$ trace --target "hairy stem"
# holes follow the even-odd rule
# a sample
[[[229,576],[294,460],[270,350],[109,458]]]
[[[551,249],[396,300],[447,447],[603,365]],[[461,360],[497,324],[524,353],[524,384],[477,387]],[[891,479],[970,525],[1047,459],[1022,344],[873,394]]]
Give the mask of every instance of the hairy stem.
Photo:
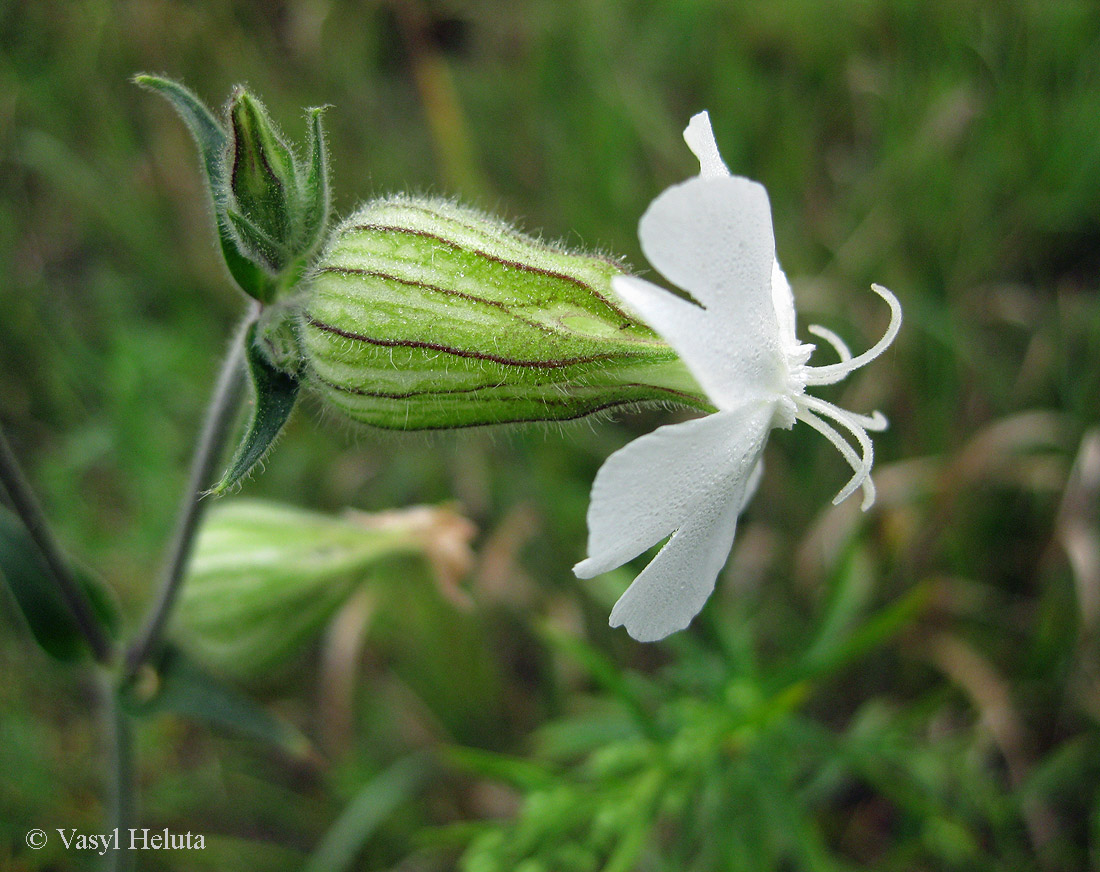
[[[13,509],[22,521],[44,560],[66,605],[72,614],[94,657],[99,663],[107,663],[113,656],[112,646],[85,593],[75,578],[43,513],[19,466],[15,456],[0,429],[0,480],[10,499]]]
[[[147,661],[156,648],[176,600],[192,550],[196,533],[206,505],[203,495],[211,484],[241,403],[244,391],[244,345],[247,329],[258,317],[259,305],[255,303],[236,336],[217,380],[191,467],[190,477],[178,517],[176,529],[161,578],[158,595],[148,612],[140,634],[128,653],[126,668],[128,674],[133,675],[141,664]]]

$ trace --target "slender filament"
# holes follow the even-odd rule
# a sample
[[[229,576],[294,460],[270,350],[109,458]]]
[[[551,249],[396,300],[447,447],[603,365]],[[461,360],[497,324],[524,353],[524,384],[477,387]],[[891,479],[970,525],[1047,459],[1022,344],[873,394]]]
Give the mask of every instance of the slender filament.
[[[850,350],[844,341],[834,332],[820,325],[815,324],[807,326],[807,331],[812,334],[827,341],[833,348],[839,356],[841,363],[845,363],[851,360],[853,356]]]
[[[797,416],[827,438],[838,450],[854,471],[854,475],[833,500],[834,505],[840,503],[861,486],[865,495],[861,507],[864,512],[872,506],[875,499],[875,490],[870,475],[873,464],[873,445],[861,421],[866,416],[858,416],[841,409],[832,404],[810,396],[802,395],[797,401],[799,407]],[[819,415],[832,419],[851,433],[859,445],[861,454],[857,455],[855,451],[832,426],[822,419]]]
[[[806,366],[806,385],[822,385],[833,384],[840,381],[853,371],[865,365],[883,353],[888,346],[892,343],[900,328],[902,315],[900,303],[892,293],[881,285],[873,284],[871,289],[886,301],[891,311],[890,323],[881,339],[872,347],[856,357],[846,357],[839,349],[844,346],[842,341],[838,347],[828,335],[829,331],[816,333],[832,343],[843,359],[838,363],[822,366]]]

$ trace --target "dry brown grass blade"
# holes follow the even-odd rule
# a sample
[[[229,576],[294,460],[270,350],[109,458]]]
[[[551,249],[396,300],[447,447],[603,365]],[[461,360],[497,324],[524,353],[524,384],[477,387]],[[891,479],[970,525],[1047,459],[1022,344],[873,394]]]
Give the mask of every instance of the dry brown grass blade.
[[[1100,428],[1095,428],[1085,433],[1065,487],[1056,522],[1056,537],[1065,553],[1070,566],[1077,594],[1082,625],[1090,636],[1095,631],[1100,620]]]
[[[354,719],[353,714],[354,694],[359,674],[358,665],[376,607],[376,596],[364,586],[350,597],[331,622],[323,639],[318,686],[318,725],[325,748],[330,755],[338,756],[350,748],[354,735]]]
[[[904,565],[913,566],[916,559],[924,560],[932,551],[932,545],[951,520],[960,494],[978,482],[996,482],[1030,490],[1059,491],[1064,487],[1066,472],[1062,451],[1069,445],[1070,424],[1065,417],[1047,410],[1031,410],[997,419],[976,432],[954,455],[947,457],[919,457],[884,465],[874,472],[878,495],[873,512],[882,516],[885,530],[898,550],[910,554]],[[857,526],[865,522],[856,500],[849,500],[839,506],[826,506],[800,545],[795,559],[800,578],[817,579],[834,563]]]
[[[965,692],[980,715],[981,721],[1005,761],[1010,781],[1014,789],[1021,788],[1033,766],[1027,731],[1014,705],[1008,683],[987,659],[965,641],[955,635],[944,633],[933,638],[929,645],[930,658],[944,674]],[[1057,836],[1058,825],[1050,809],[1036,800],[1024,798],[1021,803],[1021,809],[1031,842],[1037,853]]]

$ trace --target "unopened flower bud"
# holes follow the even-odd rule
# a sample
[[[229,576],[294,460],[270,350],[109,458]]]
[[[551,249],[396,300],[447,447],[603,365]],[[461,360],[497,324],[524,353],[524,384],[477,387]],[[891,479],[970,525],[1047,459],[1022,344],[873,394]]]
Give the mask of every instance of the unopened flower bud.
[[[566,420],[616,406],[661,401],[709,408],[706,398],[668,345],[618,303],[611,289],[611,278],[625,272],[619,261],[597,255],[575,253],[519,233],[513,227],[486,214],[439,199],[396,197],[367,203],[336,230],[303,285],[297,329],[304,364],[303,377],[331,404],[357,421],[384,428],[433,429],[510,422]]]
[[[443,591],[454,598],[459,597],[457,583],[473,562],[468,543],[476,531],[468,520],[448,508],[416,507],[377,514],[351,513],[334,517],[262,501],[238,500],[220,504],[212,509],[197,540],[195,553],[175,616],[179,635],[203,662],[242,677],[255,676],[293,655],[318,634],[337,610],[362,584],[407,578],[409,568],[393,561],[399,558],[418,558],[428,565]]]
[[[276,274],[313,251],[320,240],[328,210],[327,178],[320,109],[308,110],[309,132],[308,152],[304,161],[300,160],[269,117],[262,103],[243,88],[236,93],[229,106],[230,144],[228,182],[231,195],[225,212],[243,252]]]
[[[323,107],[306,110],[308,130],[305,154],[297,154],[270,119],[262,103],[243,88],[237,88],[228,105],[225,119],[216,117],[196,95],[179,83],[158,76],[138,75],[134,81],[167,99],[188,127],[198,147],[212,203],[219,242],[228,271],[244,293],[265,304],[287,295],[322,241],[328,218],[330,199],[327,159],[322,126]]]

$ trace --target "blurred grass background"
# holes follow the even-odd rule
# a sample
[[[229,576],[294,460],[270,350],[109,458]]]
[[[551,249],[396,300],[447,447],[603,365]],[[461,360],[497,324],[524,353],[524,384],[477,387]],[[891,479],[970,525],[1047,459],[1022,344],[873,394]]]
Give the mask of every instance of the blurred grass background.
[[[713,671],[765,695],[795,673],[802,697],[769,746],[791,773],[751,766],[723,744],[724,785],[786,783],[798,803],[737,846],[688,848],[692,815],[746,834],[723,813],[752,804],[739,793],[690,795],[682,818],[664,809],[633,869],[1081,869],[1100,866],[1100,547],[1096,522],[1100,455],[1100,7],[1091,2],[638,2],[158,2],[3,2],[0,14],[0,419],[70,550],[110,578],[130,619],[140,615],[171,520],[209,385],[241,305],[220,266],[192,142],[169,107],[127,81],[141,70],[179,78],[215,106],[236,82],[248,82],[294,138],[306,105],[333,104],[327,116],[338,216],[375,194],[404,190],[452,194],[571,243],[621,252],[641,269],[636,220],[658,191],[696,171],[679,133],[692,113],[707,107],[730,169],[765,182],[773,201],[779,257],[793,283],[802,321],[831,326],[857,348],[880,336],[886,315],[868,283],[885,283],[901,298],[907,319],[894,349],[830,397],[855,410],[883,409],[892,428],[876,441],[880,503],[868,517],[828,502],[847,476],[832,447],[801,428],[772,440],[766,474],[717,593],[691,634],[666,646],[638,646],[604,626],[615,583],[577,583],[569,568],[583,554],[588,486],[602,459],[630,438],[673,416],[659,411],[576,425],[423,437],[354,430],[307,403],[246,493],[324,510],[383,508],[456,499],[480,527],[480,561],[467,583],[476,607],[463,612],[415,578],[391,592],[357,666],[353,733],[307,764],[178,720],[150,720],[141,731],[144,825],[208,834],[206,852],[141,857],[146,869],[297,869],[350,798],[410,748],[457,744],[570,766],[580,746],[550,740],[616,695],[590,660],[598,655],[650,689],[642,705],[717,703]],[[93,868],[95,858],[22,849],[27,828],[99,827],[102,776],[91,681],[51,665],[29,642],[7,597],[0,598],[0,866],[19,870]],[[531,804],[494,781],[452,771],[406,802],[354,855],[366,869],[450,869],[464,831],[426,841],[423,827],[488,818],[536,820]],[[262,687],[266,702],[315,738],[325,733],[314,657]],[[917,589],[923,598],[876,641],[837,655],[864,615],[903,601]],[[564,845],[573,832],[557,818],[538,832]],[[575,773],[582,795],[600,796],[599,780]],[[572,855],[544,868],[602,868]]]

